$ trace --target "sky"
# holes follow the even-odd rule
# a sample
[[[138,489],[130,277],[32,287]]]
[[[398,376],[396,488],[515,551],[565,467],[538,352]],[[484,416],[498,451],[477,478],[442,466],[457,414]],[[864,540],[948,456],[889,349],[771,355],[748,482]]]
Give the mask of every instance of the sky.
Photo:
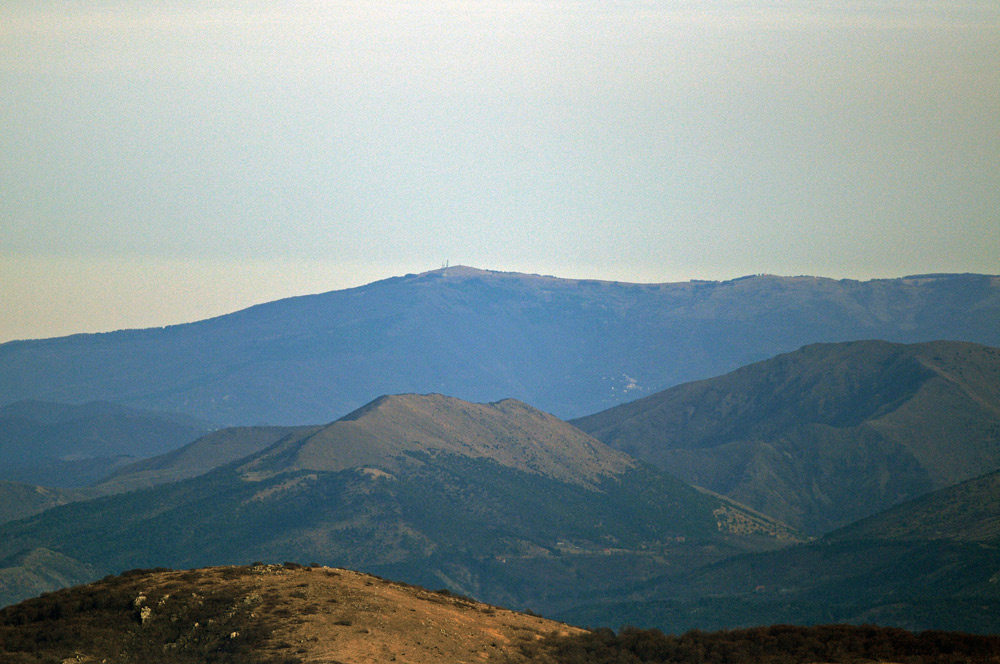
[[[338,289],[449,264],[566,276],[648,282],[720,279],[760,273],[866,279],[932,272],[1000,272],[1000,3],[989,1],[688,0],[577,2],[565,0],[39,1],[7,0],[0,4],[0,341],[194,321],[276,298]]]

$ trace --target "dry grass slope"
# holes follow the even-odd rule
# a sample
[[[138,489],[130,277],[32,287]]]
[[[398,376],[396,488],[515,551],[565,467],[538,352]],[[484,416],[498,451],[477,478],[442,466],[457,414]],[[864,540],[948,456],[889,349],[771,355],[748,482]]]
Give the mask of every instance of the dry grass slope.
[[[396,473],[407,463],[406,453],[431,451],[473,458],[489,458],[505,466],[575,484],[591,487],[607,476],[618,476],[636,465],[634,461],[555,417],[513,399],[487,404],[473,403],[438,394],[383,396],[319,430],[297,438],[292,436],[246,465],[244,471],[258,475],[297,469],[331,471],[374,465]]]
[[[584,631],[532,615],[521,614],[454,596],[346,570],[290,564],[208,568],[194,571],[138,570],[91,584],[49,594],[0,611],[0,661],[18,664],[71,661],[137,663],[236,662],[252,664],[399,662],[421,664],[435,662],[524,662],[526,647],[542,638],[580,634]]]

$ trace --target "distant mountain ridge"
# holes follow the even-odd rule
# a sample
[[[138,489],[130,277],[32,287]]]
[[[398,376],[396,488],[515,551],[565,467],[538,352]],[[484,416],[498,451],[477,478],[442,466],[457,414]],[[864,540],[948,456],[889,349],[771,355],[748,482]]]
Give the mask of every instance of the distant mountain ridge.
[[[81,487],[99,481],[117,469],[139,458],[151,457],[181,447],[214,428],[209,422],[178,414],[139,409],[105,401],[88,401],[79,405],[37,400],[23,400],[0,407],[0,480],[63,487]]]
[[[691,483],[716,491],[817,535],[923,494],[1000,467],[1000,349],[961,342],[936,342],[906,345],[875,340],[808,346],[718,377],[683,385],[572,422],[613,447],[653,464]]]
[[[102,399],[186,414],[225,424],[299,424],[328,422],[386,393],[445,393],[479,403],[512,397],[563,417],[579,417],[673,385],[711,376],[811,343],[875,338],[903,342],[955,339],[1000,346],[1000,277],[983,275],[931,275],[860,282],[809,277],[754,276],[730,281],[640,284],[565,279],[455,267],[376,282],[359,288],[276,301],[204,321],[171,327],[0,344],[0,404],[28,398],[68,401]]]

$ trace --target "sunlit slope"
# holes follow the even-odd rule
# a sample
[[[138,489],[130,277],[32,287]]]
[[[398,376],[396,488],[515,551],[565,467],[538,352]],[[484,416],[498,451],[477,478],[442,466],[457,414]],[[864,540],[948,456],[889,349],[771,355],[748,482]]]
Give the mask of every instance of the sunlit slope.
[[[0,529],[0,557],[45,547],[106,572],[149,566],[187,567],[268,559],[308,560],[381,572],[515,606],[546,606],[574,601],[577,596],[683,569],[741,551],[774,548],[795,540],[789,528],[722,498],[708,495],[613,450],[558,419],[515,401],[474,404],[438,395],[385,397],[338,421],[318,429],[305,429],[248,458],[195,478],[142,491],[64,506]]]
[[[475,459],[489,459],[503,466],[569,483],[591,485],[602,478],[617,477],[638,464],[631,458],[608,447],[561,420],[511,398],[491,404],[476,404],[438,394],[418,395],[384,396],[336,422],[302,438],[288,438],[243,466],[244,472],[284,472],[296,470],[334,471],[370,466],[393,472],[403,469],[417,454],[453,455]]]
[[[105,493],[116,493],[144,488],[194,477],[261,451],[285,437],[298,437],[319,427],[262,427],[227,428],[212,432],[174,451],[127,465],[103,480],[93,489]]]
[[[395,661],[422,664],[445,662],[492,662],[510,664],[529,661],[521,647],[547,636],[580,634],[583,630],[549,620],[343,569],[262,564],[249,567],[218,567],[185,571],[152,570],[138,571],[52,594],[0,611],[0,660],[26,664],[56,661],[172,663],[235,662],[242,664],[289,664],[305,662],[337,662],[348,664]]]

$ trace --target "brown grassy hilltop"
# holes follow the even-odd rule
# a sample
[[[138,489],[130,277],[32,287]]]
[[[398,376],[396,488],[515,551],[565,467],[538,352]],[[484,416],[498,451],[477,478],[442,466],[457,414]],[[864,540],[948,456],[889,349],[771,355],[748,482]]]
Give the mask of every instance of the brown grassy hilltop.
[[[5,663],[78,662],[138,663],[241,662],[261,664],[402,662],[413,664],[448,662],[527,662],[521,647],[546,636],[580,634],[583,630],[539,617],[494,607],[443,592],[436,592],[348,570],[287,564],[208,568],[189,571],[139,570],[91,584],[47,594],[0,611],[0,661]]]

